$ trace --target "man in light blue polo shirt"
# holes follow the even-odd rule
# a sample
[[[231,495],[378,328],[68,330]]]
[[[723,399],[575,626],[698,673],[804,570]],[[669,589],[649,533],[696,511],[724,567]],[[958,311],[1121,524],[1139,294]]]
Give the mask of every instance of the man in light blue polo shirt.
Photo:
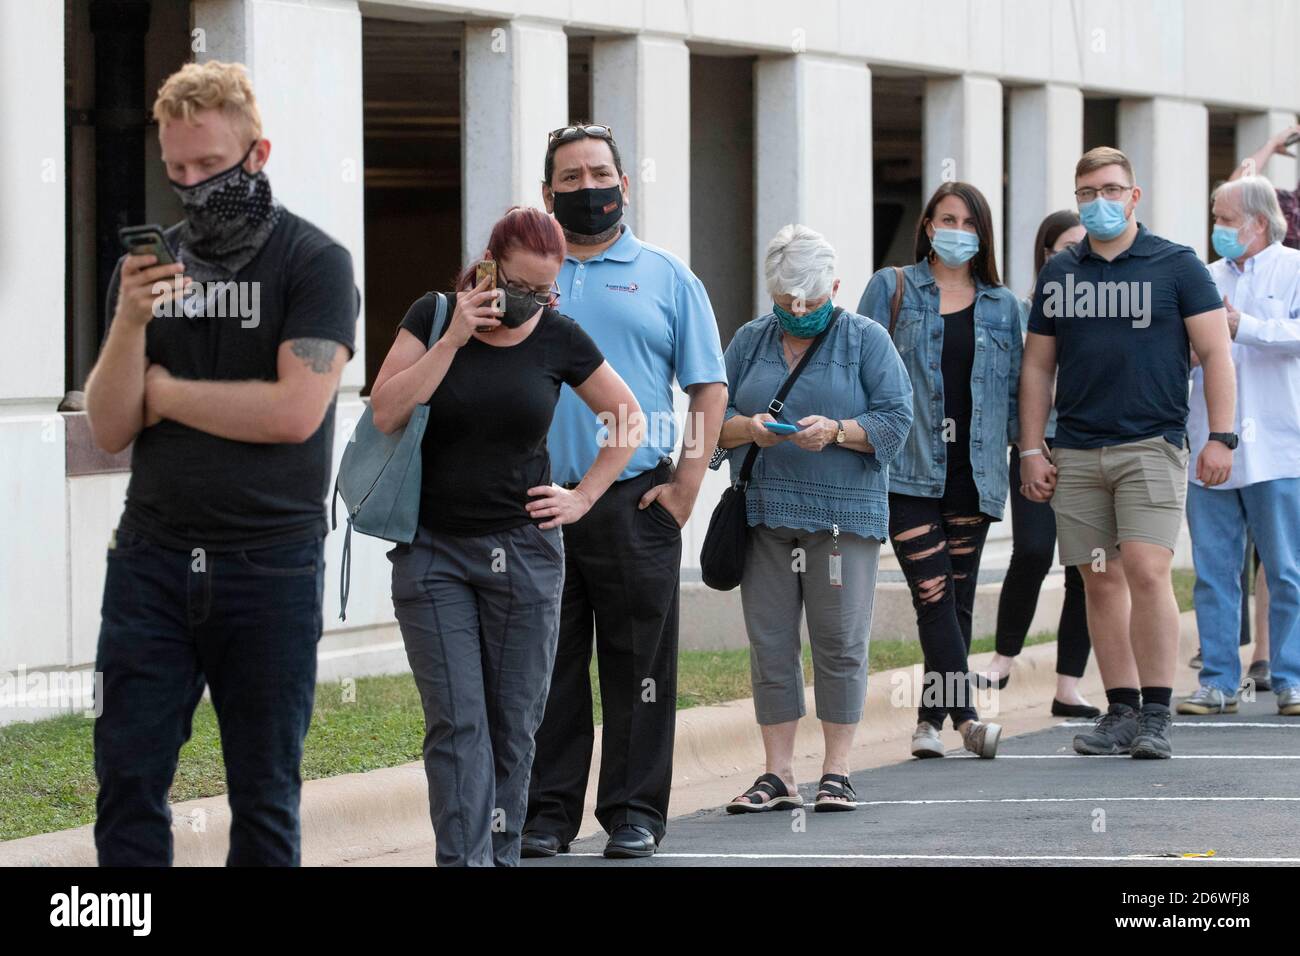
[[[638,239],[622,221],[629,185],[612,133],[606,126],[571,126],[552,132],[545,157],[543,200],[565,231],[569,249],[559,279],[559,310],[579,323],[634,392],[645,421],[600,422],[567,388],[562,393],[548,438],[553,482],[573,486],[589,467],[603,441],[641,440],[625,471],[581,520],[564,526],[566,570],[560,636],[545,715],[537,737],[523,841],[523,856],[550,856],[565,851],[580,826],[594,739],[589,671],[594,632],[603,711],[603,734],[596,817],[610,835],[604,856],[615,858],[651,856],[664,835],[671,778],[675,723],[681,528],[689,518],[717,438],[727,401],[726,374],[715,317],[701,281],[674,255]],[[673,418],[673,378],[691,398],[684,429]],[[672,460],[680,436],[684,447],[675,467]]]

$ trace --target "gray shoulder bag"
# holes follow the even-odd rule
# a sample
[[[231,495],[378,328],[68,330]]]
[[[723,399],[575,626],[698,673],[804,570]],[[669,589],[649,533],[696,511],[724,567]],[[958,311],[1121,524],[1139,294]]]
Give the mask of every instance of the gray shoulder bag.
[[[404,427],[386,435],[374,425],[372,411],[367,403],[342,457],[331,503],[331,526],[337,528],[336,502],[341,497],[345,503],[347,527],[342,551],[340,593],[340,620],[344,620],[350,585],[352,530],[396,543],[412,543],[418,530],[422,470],[421,445],[430,409],[427,404],[416,405]],[[437,302],[427,346],[431,349],[443,333],[449,306],[445,294],[435,293]]]

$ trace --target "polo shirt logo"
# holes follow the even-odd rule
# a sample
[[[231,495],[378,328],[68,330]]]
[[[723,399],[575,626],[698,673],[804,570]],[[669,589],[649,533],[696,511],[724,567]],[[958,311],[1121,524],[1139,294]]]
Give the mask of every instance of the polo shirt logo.
[[[637,292],[639,287],[637,283],[634,282],[626,284],[606,283],[606,287],[608,291],[633,293]]]
[[[1130,319],[1134,328],[1147,328],[1151,323],[1152,283],[1148,281],[1127,281],[1097,282],[1090,280],[1075,281],[1073,273],[1066,273],[1064,283],[1055,280],[1045,283],[1042,290],[1044,296],[1043,313],[1047,318],[1113,318]]]

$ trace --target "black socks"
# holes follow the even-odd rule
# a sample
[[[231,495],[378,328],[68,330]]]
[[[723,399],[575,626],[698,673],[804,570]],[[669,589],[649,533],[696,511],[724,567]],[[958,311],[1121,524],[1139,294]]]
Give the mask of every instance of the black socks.
[[[1142,698],[1137,688],[1115,688],[1106,690],[1106,696],[1109,704],[1123,704],[1135,710],[1140,710]],[[1166,701],[1170,698],[1166,694]]]
[[[1141,696],[1144,704],[1157,704],[1162,706],[1166,709],[1170,708],[1172,692],[1172,688],[1168,687],[1141,687]]]

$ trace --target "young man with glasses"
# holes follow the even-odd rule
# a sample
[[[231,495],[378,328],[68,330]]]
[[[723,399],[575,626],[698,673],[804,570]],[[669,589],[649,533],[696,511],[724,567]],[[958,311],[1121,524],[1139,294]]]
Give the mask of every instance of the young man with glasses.
[[[604,125],[562,127],[550,134],[544,162],[543,201],[563,228],[568,250],[558,281],[567,314],[580,324],[631,388],[645,417],[642,422],[600,423],[570,391],[562,393],[548,438],[554,481],[566,486],[581,479],[604,441],[630,440],[639,444],[619,479],[581,520],[564,527],[566,573],[559,643],[545,715],[537,735],[522,855],[547,856],[566,851],[580,826],[594,740],[589,669],[594,635],[604,716],[596,817],[610,835],[604,854],[612,858],[652,856],[664,836],[671,780],[675,724],[681,529],[690,515],[718,435],[726,404],[726,374],[716,321],[703,284],[676,256],[638,239],[622,220],[630,187],[612,131]],[[673,379],[690,397],[682,452],[674,468],[678,428],[673,413]]]
[[[1049,260],[1039,274],[1029,321],[1020,392],[1022,492],[1032,500],[1051,500],[1056,514],[1061,562],[1078,567],[1084,577],[1089,627],[1110,706],[1091,732],[1076,736],[1073,747],[1081,754],[1129,753],[1136,758],[1169,758],[1170,703],[1179,636],[1179,617],[1171,580],[1171,565],[1186,496],[1189,342],[1201,361],[1210,432],[1194,473],[1207,488],[1224,483],[1232,469],[1235,382],[1225,310],[1212,277],[1191,249],[1154,235],[1134,217],[1142,193],[1125,154],[1109,146],[1087,151],[1076,166],[1076,195],[1086,239]],[[1042,440],[1056,378],[1057,433],[1050,455]]]

